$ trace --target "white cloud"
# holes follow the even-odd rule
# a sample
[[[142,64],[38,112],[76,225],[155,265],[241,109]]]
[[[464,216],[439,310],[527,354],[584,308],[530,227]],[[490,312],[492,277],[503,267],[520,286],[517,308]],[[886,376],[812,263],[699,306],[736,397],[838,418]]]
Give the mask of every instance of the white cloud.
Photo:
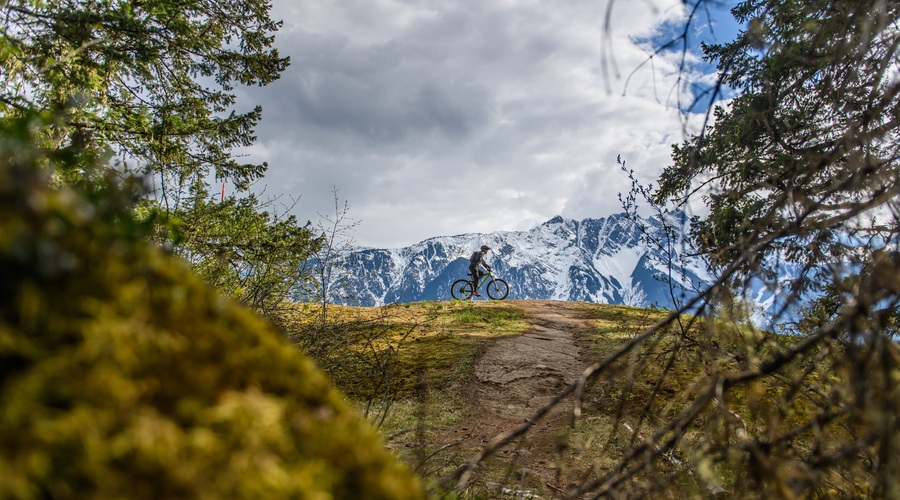
[[[241,102],[263,105],[264,119],[257,129],[258,143],[246,151],[250,159],[269,162],[270,170],[260,184],[270,194],[284,193],[302,197],[294,212],[304,220],[333,210],[333,185],[349,203],[351,216],[362,221],[354,235],[359,244],[396,248],[438,235],[525,229],[558,215],[580,218],[605,216],[620,209],[617,195],[630,185],[614,160],[620,153],[645,180],[652,182],[669,159],[670,144],[681,140],[681,123],[670,95],[678,75],[678,54],[657,57],[630,77],[627,94],[622,95],[626,77],[646,59],[647,51],[630,40],[651,38],[660,24],[682,16],[680,0],[648,2],[616,1],[609,33],[604,32],[605,1],[592,0],[561,2],[530,0],[433,2],[429,1],[356,0],[304,1],[274,0],[273,17],[285,20],[276,40],[282,54],[291,56],[292,64],[281,80],[265,88],[245,90]]]

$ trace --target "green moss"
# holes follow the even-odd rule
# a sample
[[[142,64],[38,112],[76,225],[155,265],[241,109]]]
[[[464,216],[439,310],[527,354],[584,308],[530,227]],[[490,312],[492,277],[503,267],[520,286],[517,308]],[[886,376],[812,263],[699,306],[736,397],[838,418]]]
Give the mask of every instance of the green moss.
[[[18,157],[4,150],[0,166],[0,366],[0,498],[93,497],[146,498],[197,497],[310,498],[422,498],[421,482],[394,459],[368,424],[351,412],[315,367],[267,323],[220,296],[189,273],[185,264],[144,243],[140,225],[129,220],[125,197],[111,188],[90,198],[69,189],[50,189],[47,176],[37,168],[21,165]]]

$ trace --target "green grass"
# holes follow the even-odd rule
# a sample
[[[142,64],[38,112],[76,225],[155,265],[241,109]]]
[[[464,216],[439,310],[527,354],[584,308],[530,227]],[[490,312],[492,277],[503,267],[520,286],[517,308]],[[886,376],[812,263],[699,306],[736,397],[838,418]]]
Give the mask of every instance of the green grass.
[[[452,321],[460,325],[466,325],[474,327],[482,325],[492,331],[500,331],[511,326],[514,331],[525,322],[525,316],[520,310],[502,307],[490,307],[477,305],[471,302],[464,302],[459,304],[450,314]]]

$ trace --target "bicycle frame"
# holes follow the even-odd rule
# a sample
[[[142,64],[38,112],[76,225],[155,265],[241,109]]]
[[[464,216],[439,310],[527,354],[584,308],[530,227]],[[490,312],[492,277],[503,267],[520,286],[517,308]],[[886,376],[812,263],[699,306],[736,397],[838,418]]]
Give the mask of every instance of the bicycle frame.
[[[509,284],[504,280],[493,275],[492,269],[480,277],[478,286],[474,287],[474,275],[468,274],[473,279],[460,279],[455,281],[451,286],[451,295],[454,299],[465,300],[469,299],[484,286],[487,292],[488,297],[493,300],[503,300],[509,295]]]

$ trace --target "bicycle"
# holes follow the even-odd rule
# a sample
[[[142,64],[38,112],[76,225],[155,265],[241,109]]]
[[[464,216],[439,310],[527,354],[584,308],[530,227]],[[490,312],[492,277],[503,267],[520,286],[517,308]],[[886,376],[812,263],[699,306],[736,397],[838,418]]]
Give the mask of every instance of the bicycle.
[[[492,271],[488,271],[482,278],[478,289],[485,284],[488,297],[493,300],[503,300],[509,295],[509,284],[504,280],[493,276]],[[473,281],[465,279],[458,279],[451,286],[451,294],[454,299],[461,300],[467,300],[471,298],[473,294]],[[473,276],[470,272],[468,275]]]

